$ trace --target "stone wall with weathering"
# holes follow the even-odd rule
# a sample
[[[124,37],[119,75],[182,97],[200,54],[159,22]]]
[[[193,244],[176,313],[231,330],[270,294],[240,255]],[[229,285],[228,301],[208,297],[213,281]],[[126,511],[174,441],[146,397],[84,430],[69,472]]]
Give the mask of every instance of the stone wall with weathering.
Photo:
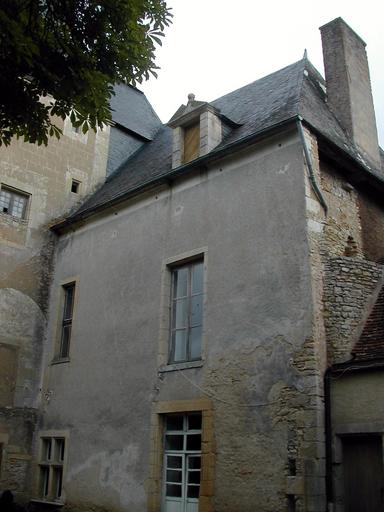
[[[381,197],[375,199],[365,194],[361,194],[359,198],[359,208],[362,227],[362,237],[365,257],[371,261],[380,262],[384,262],[384,209],[382,199]]]
[[[60,238],[52,290],[44,394],[50,398],[44,404],[44,429],[68,429],[68,462],[64,484],[67,508],[77,510],[125,510],[143,512],[148,502],[159,503],[159,485],[153,474],[161,464],[161,442],[150,420],[156,404],[207,399],[213,403],[209,429],[213,429],[209,474],[202,489],[202,511],[254,512],[256,503],[263,512],[277,512],[295,501],[298,512],[319,512],[324,510],[324,482],[320,376],[318,342],[314,330],[312,289],[306,229],[302,146],[295,130],[265,141],[242,152],[119,205]],[[205,286],[203,361],[183,367],[167,364],[169,321],[169,269],[166,262],[184,260],[194,254],[204,254]],[[76,275],[77,303],[74,317],[69,361],[50,366],[57,341],[57,321],[61,282]],[[153,454],[152,445],[160,446],[158,454]]]
[[[320,180],[322,192],[328,207],[327,219],[325,225],[322,251],[329,257],[342,256],[346,254],[346,251],[352,250],[355,256],[363,258],[363,247],[362,230],[359,205],[359,194],[341,174],[334,166],[321,162],[320,167]]]
[[[350,360],[352,356],[351,352],[361,333],[370,311],[374,304],[382,284],[384,277],[382,265],[369,261],[348,257],[330,258],[326,265],[324,289],[324,312],[327,335],[328,352],[329,364],[338,363]]]
[[[369,259],[374,254],[378,255],[384,241],[384,234],[378,228],[384,223],[384,210],[370,196],[358,189],[351,186],[347,178],[340,170],[319,158],[315,137],[306,132],[307,142],[310,148],[314,173],[327,207],[326,215],[320,204],[308,179],[306,192],[308,232],[311,250],[312,270],[314,278],[313,285],[314,294],[317,298],[315,316],[320,327],[319,338],[323,340],[323,371],[330,364],[342,362],[351,359],[351,351],[361,332],[367,314],[377,294],[382,278],[382,267]]]
[[[34,423],[29,411],[36,411],[39,401],[41,382],[41,364],[47,316],[49,285],[52,274],[52,259],[55,237],[48,229],[51,223],[73,208],[105,178],[109,130],[85,135],[76,133],[67,120],[62,126],[64,134],[60,140],[51,139],[47,147],[40,147],[14,139],[9,148],[0,147],[0,262],[0,412],[5,411],[5,415],[0,415],[0,432],[9,437],[9,442],[2,442],[3,456],[0,477],[0,489],[10,487],[16,491],[22,500],[27,489],[32,436],[19,436],[12,440],[13,433]],[[24,208],[15,208],[14,204],[20,197]],[[75,193],[73,183],[78,185]]]

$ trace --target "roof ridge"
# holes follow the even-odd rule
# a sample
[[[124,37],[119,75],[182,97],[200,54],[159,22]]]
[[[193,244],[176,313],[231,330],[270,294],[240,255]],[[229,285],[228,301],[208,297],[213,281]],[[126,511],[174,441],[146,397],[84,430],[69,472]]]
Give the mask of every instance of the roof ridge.
[[[304,84],[306,66],[309,61],[308,60],[305,53],[303,58],[299,62],[303,64],[303,66],[301,70],[302,71],[298,73],[297,82],[295,87],[297,92],[296,96],[295,107],[295,111],[296,109],[298,116],[300,113],[300,104],[303,87],[303,82]]]

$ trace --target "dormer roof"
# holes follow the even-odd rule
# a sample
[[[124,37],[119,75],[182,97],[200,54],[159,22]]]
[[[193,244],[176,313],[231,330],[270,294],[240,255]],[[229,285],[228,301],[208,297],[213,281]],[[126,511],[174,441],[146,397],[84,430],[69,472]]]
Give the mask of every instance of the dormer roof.
[[[237,127],[242,124],[233,120],[222,114],[221,109],[209,102],[196,100],[194,94],[190,93],[188,96],[188,101],[186,105],[182,104],[168,122],[167,125],[172,128],[179,126],[184,126],[200,116],[200,114],[206,111],[212,112],[228,125],[232,127]]]
[[[209,103],[203,101],[199,101],[195,100],[195,95],[191,92],[188,96],[188,100],[187,105],[182,104],[168,122],[168,126],[173,127],[185,124],[186,120],[196,118],[204,109],[209,107]]]

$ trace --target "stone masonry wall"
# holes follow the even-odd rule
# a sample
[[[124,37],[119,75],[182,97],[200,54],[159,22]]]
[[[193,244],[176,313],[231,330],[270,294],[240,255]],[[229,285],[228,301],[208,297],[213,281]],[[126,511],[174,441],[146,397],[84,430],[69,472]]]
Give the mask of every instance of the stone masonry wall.
[[[327,225],[327,218],[324,210],[315,194],[308,175],[310,170],[305,166],[305,195],[307,222],[307,234],[310,254],[312,301],[313,305],[312,318],[312,338],[308,340],[300,362],[308,375],[312,374],[315,378],[316,385],[311,388],[313,409],[316,413],[316,421],[311,425],[311,429],[305,434],[306,452],[306,473],[311,475],[311,493],[307,491],[305,510],[312,510],[321,511],[325,509],[325,457],[323,403],[324,398],[323,377],[326,367],[326,354],[325,331],[323,312],[323,275],[324,271],[323,258],[323,242]],[[305,129],[306,142],[310,150],[313,170],[317,182],[320,186],[321,180],[320,163],[316,137]]]
[[[351,358],[351,351],[357,341],[370,310],[373,305],[383,280],[383,266],[356,258],[345,257],[329,259],[325,266],[324,293],[325,321],[329,364],[344,362]]]
[[[24,486],[24,482],[30,480],[31,462],[31,447],[35,425],[37,421],[36,411],[28,408],[0,408],[0,445],[2,449],[1,457],[0,478],[0,492],[6,489],[10,489],[15,495],[17,501],[22,502],[28,501],[29,495]]]
[[[322,161],[320,167],[322,192],[328,207],[328,211],[322,244],[322,250],[328,255],[332,257],[346,255],[346,251],[353,250],[355,257],[363,258],[363,249],[362,232],[358,198],[358,194],[354,188],[334,169]]]
[[[365,194],[361,194],[359,200],[359,206],[361,219],[363,244],[365,257],[370,260],[376,262],[380,261],[384,262],[384,208],[382,202],[371,200],[373,199]]]

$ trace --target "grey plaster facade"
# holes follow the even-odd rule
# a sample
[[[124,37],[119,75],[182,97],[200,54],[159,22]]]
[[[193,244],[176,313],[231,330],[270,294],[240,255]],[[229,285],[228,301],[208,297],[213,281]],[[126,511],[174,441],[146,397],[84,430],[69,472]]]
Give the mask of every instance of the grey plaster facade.
[[[49,377],[46,384],[51,399],[45,407],[44,426],[49,429],[60,427],[71,431],[66,488],[68,502],[86,510],[90,500],[100,506],[133,511],[146,509],[145,482],[148,476],[151,409],[154,402],[208,397],[213,402],[216,457],[215,510],[253,510],[255,500],[262,510],[283,510],[285,506],[286,469],[289,446],[295,445],[302,475],[309,471],[314,487],[321,488],[321,461],[316,472],[312,440],[320,439],[322,430],[315,394],[307,392],[321,385],[306,365],[300,369],[295,360],[312,337],[311,278],[308,263],[304,193],[304,167],[301,145],[296,132],[290,131],[185,179],[181,179],[119,208],[71,234],[64,235],[58,243],[53,290],[57,291],[61,282],[72,276],[79,276],[70,363],[50,365],[52,354],[48,352]],[[181,260],[192,253],[204,254],[205,286],[203,357],[199,367],[180,369],[166,366],[168,339],[167,321],[169,304],[166,287],[168,268],[163,264],[170,259]],[[52,295],[52,317],[56,317],[57,299]],[[55,325],[53,321],[47,339],[55,340]],[[303,415],[300,411],[305,403],[309,409]],[[294,439],[300,431],[303,439]]]

